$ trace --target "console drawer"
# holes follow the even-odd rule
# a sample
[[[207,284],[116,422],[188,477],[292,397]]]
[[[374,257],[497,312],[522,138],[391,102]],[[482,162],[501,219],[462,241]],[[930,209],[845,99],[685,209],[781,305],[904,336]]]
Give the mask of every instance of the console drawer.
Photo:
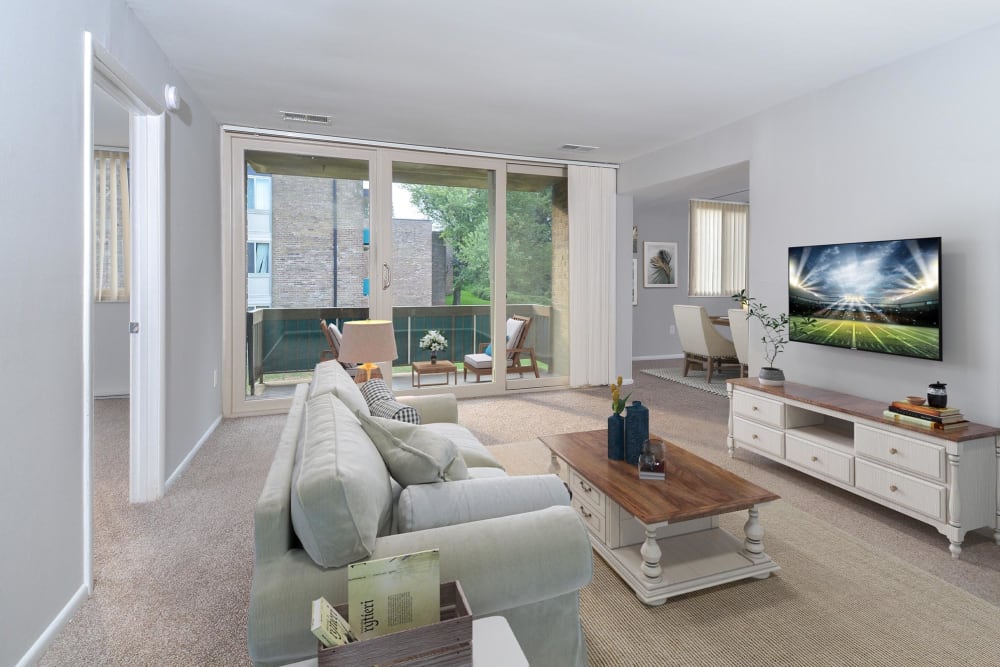
[[[855,484],[856,488],[872,493],[890,502],[910,509],[940,521],[946,521],[946,491],[945,487],[930,483],[861,459],[855,459]]]
[[[591,507],[587,503],[583,502],[574,495],[574,497],[571,502],[572,506],[581,517],[587,527],[597,538],[603,542],[605,541],[605,518],[603,514],[599,514]]]
[[[828,477],[846,484],[854,484],[854,457],[848,454],[801,439],[787,432],[785,438],[785,458],[806,468]]]
[[[945,481],[946,460],[944,447],[920,441],[887,431],[872,428],[859,424],[855,428],[855,449],[857,453],[868,458],[884,462],[893,467],[913,472],[939,480]]]
[[[735,440],[751,448],[760,450],[778,457],[784,457],[784,434],[779,431],[739,417],[733,417],[733,431]]]
[[[735,390],[732,397],[734,414],[740,415],[759,422],[780,428],[784,428],[784,406],[781,402],[761,397],[753,393]]]
[[[605,496],[602,492],[592,485],[574,469],[570,468],[570,488],[572,492],[574,504],[579,500],[589,507],[591,511],[604,517],[606,513],[606,501]]]

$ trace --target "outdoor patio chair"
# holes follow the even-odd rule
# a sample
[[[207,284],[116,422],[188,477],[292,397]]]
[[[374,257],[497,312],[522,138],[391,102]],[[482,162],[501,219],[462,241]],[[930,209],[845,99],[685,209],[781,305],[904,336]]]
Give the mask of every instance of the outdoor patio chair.
[[[320,362],[339,358],[342,335],[339,329],[335,323],[327,323],[325,319],[320,319],[319,322],[326,339],[328,345],[328,349],[322,350],[319,356]],[[353,363],[347,363],[341,362],[341,364],[353,378],[357,373],[357,365]]]
[[[506,321],[506,340],[507,374],[518,374],[522,377],[525,372],[533,372],[536,378],[540,377],[534,348],[524,346],[531,323],[532,318],[514,315]],[[477,384],[483,375],[490,375],[492,371],[492,343],[480,343],[479,348],[479,353],[465,355],[463,366],[463,379],[467,380],[469,372],[475,374]]]

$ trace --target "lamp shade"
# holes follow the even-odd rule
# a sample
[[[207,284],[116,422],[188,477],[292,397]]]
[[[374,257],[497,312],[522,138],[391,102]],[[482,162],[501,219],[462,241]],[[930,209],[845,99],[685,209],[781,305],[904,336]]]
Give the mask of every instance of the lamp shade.
[[[392,322],[381,320],[363,320],[359,321],[346,322],[343,327],[342,342],[338,358],[341,362],[350,363],[364,363],[379,362],[395,360],[398,356]]]

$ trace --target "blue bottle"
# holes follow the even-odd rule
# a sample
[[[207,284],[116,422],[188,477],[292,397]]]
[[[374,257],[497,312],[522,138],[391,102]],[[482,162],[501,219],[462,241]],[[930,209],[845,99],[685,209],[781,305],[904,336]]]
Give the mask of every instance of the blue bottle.
[[[614,414],[608,417],[608,458],[611,460],[623,460],[625,457],[625,419],[619,414]]]
[[[627,463],[637,466],[642,450],[643,443],[649,438],[649,410],[638,401],[634,401],[627,409],[625,420],[625,459]]]

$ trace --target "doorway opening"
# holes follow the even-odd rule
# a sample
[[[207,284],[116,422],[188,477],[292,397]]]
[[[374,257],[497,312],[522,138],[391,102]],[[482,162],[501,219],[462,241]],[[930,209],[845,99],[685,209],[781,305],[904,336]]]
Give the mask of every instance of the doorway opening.
[[[88,33],[84,33],[83,108],[83,291],[82,354],[83,358],[84,578],[89,589],[93,581],[93,543],[95,395],[120,395],[127,376],[129,501],[135,503],[156,500],[164,495],[164,435],[163,384],[164,372],[163,315],[164,308],[165,126],[162,104],[140,86]],[[108,150],[123,142],[128,149],[128,160],[123,162],[120,150]],[[114,136],[101,124],[110,117],[118,131]],[[121,133],[122,112],[129,125],[124,139]],[[105,313],[103,298],[115,305]],[[122,320],[127,331],[121,339]],[[120,225],[126,216],[131,225]]]

